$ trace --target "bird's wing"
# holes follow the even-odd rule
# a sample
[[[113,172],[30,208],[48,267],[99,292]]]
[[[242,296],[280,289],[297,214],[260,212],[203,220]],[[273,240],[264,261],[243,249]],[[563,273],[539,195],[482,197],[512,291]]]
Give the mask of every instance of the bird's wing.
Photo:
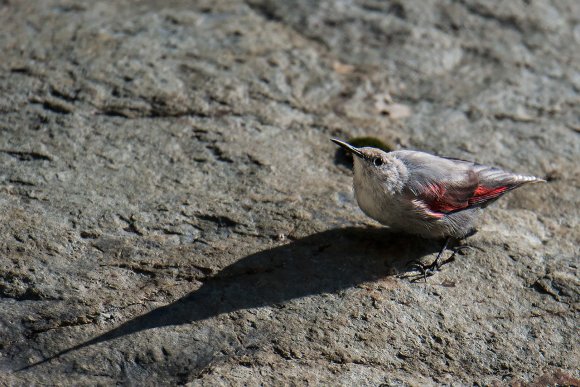
[[[469,206],[469,201],[474,195],[479,183],[479,179],[473,168],[473,164],[468,162],[443,158],[421,152],[411,151],[399,151],[397,156],[405,165],[409,173],[405,194],[412,200],[418,211],[433,217],[440,217],[445,214],[464,209]]]
[[[473,171],[477,174],[479,181],[478,186],[475,191],[473,196],[469,200],[469,206],[483,206],[498,198],[504,194],[525,184],[530,183],[545,182],[545,180],[533,176],[521,175],[507,172],[498,168],[477,164],[473,164]]]
[[[463,160],[444,158],[421,152],[411,151],[397,151],[397,156],[407,167],[409,174],[409,179],[406,186],[406,193],[418,211],[426,216],[439,218],[446,214],[474,207],[483,207],[507,192],[529,182],[542,180],[532,177],[512,174],[497,168],[477,164]]]

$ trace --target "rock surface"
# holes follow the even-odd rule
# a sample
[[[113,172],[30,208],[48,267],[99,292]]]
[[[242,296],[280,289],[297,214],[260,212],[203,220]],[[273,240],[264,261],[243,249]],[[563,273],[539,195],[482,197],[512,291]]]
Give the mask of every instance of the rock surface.
[[[578,333],[580,208],[580,2],[574,0],[490,1],[225,1],[162,1],[0,0],[0,251],[0,380],[9,385],[51,384],[222,385],[374,385],[578,383],[580,358]],[[396,278],[413,259],[432,260],[439,243],[386,232],[362,214],[353,199],[350,169],[334,161],[336,148],[328,139],[372,135],[399,146],[487,163],[546,178],[549,182],[512,193],[487,210],[478,233],[466,241],[473,249],[423,283]]]

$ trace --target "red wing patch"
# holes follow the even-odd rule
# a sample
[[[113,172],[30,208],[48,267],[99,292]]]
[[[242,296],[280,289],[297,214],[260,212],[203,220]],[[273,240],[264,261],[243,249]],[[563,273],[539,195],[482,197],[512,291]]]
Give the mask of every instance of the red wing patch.
[[[453,203],[447,202],[445,197],[441,197],[430,203],[429,202],[429,206],[432,211],[446,213],[466,208],[469,205],[465,202],[460,202],[462,203],[457,202]]]
[[[485,202],[496,198],[500,196],[510,188],[508,186],[494,187],[493,188],[482,186],[478,186],[473,195],[468,201],[469,205],[473,205],[480,204]]]
[[[510,189],[508,186],[494,187],[477,186],[475,189],[470,187],[454,188],[446,190],[444,186],[433,184],[429,186],[424,194],[423,200],[428,210],[433,213],[439,213],[444,214],[468,208],[497,198]]]
[[[428,187],[427,202],[429,209],[434,212],[441,213],[446,213],[466,208],[469,204],[468,199],[470,192],[468,197],[463,197],[463,195],[458,195],[458,192],[454,192],[453,190],[447,190],[441,185],[432,184]]]

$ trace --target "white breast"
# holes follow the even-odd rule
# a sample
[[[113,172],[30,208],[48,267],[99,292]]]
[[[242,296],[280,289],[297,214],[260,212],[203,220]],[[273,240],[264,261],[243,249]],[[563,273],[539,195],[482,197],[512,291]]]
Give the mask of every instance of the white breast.
[[[372,186],[373,182],[366,180],[362,174],[355,174],[354,179],[354,189],[357,202],[359,206],[365,214],[383,224],[397,229],[401,218],[401,208],[397,205],[396,200],[390,193],[385,191],[382,187]]]

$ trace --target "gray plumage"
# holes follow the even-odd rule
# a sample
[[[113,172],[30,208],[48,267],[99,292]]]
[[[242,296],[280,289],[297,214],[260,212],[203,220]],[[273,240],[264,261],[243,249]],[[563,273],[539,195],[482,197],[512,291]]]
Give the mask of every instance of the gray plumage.
[[[506,193],[527,183],[540,182],[544,180],[531,176],[518,175],[497,168],[461,160],[440,157],[423,152],[406,150],[387,152],[371,147],[357,148],[338,140],[331,140],[354,154],[354,191],[358,204],[365,214],[392,229],[432,238],[456,237],[460,238],[471,232],[482,209]]]

